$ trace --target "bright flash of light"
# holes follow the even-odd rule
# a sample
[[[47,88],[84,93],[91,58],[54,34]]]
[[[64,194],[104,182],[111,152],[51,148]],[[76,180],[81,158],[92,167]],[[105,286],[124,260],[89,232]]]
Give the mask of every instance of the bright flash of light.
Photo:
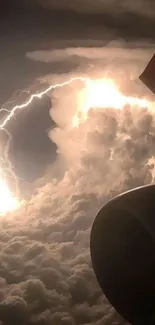
[[[36,98],[40,99],[46,94],[52,90],[58,88],[62,88],[62,87],[70,84],[74,81],[82,81],[84,82],[89,80],[89,78],[77,77],[73,78],[71,78],[71,79],[63,83],[58,83],[54,85],[51,85],[43,91],[38,93],[35,93],[30,96],[29,100],[24,103],[23,104],[14,106],[2,123],[0,125],[0,129],[3,130],[6,126],[7,124],[10,120],[15,114],[17,110],[20,110],[25,108],[32,103],[32,101]]]
[[[143,107],[147,107],[149,106],[149,102],[147,100],[134,97],[126,96],[121,93],[118,87],[113,80],[107,79],[103,79],[95,80],[87,79],[86,81],[86,85],[85,89],[81,92],[79,100],[79,105],[78,110],[74,117],[73,118],[73,125],[74,127],[78,127],[80,123],[80,122],[85,121],[88,117],[88,113],[91,108],[94,109],[110,108],[109,107],[116,109],[121,109],[127,105]]]
[[[7,108],[2,108],[1,111],[5,111],[8,113],[5,119],[0,124],[0,130],[5,131],[8,135],[8,141],[4,153],[5,158],[8,160],[8,153],[11,139],[12,139],[11,135],[6,128],[8,123],[15,115],[16,111],[24,109],[29,106],[35,98],[41,99],[47,93],[54,89],[63,87],[70,84],[74,81],[81,81],[85,83],[84,92],[79,93],[79,105],[76,113],[73,118],[72,123],[72,127],[78,127],[81,122],[86,120],[88,116],[88,111],[92,108],[106,108],[111,107],[117,109],[123,108],[126,104],[133,105],[137,105],[141,107],[147,107],[149,102],[143,99],[139,99],[134,97],[127,97],[122,94],[121,93],[115,83],[111,80],[103,79],[97,80],[93,80],[89,78],[79,77],[75,77],[63,83],[51,85],[42,92],[32,94],[27,101],[20,105],[16,105],[10,110],[5,109]],[[17,198],[13,196],[7,185],[7,182],[5,182],[4,177],[0,178],[0,213],[5,214],[6,212],[16,210],[20,206],[20,202]],[[10,162],[7,163],[11,170]],[[14,176],[13,170],[11,175]]]
[[[58,88],[71,84],[74,81],[80,81],[84,82],[89,79],[87,78],[80,77],[76,77],[70,79],[63,83],[51,85],[43,91],[41,92],[32,94],[28,100],[27,101],[20,105],[15,105],[11,110],[7,110],[7,109],[3,107],[1,108],[1,112],[4,111],[8,113],[6,117],[0,125],[0,130],[4,131],[6,132],[8,136],[8,140],[4,151],[4,156],[8,164],[10,173],[15,180],[16,184],[18,183],[17,178],[13,171],[13,169],[8,158],[9,149],[10,147],[10,143],[12,139],[12,137],[8,130],[6,128],[7,124],[11,119],[15,117],[15,114],[17,110],[21,110],[29,106],[35,98],[41,99],[43,96],[52,90]],[[6,181],[4,179],[2,170],[1,168],[2,178],[0,176],[0,214],[4,214],[10,211],[13,211],[17,209],[20,205],[20,203],[18,199],[12,195],[11,191],[10,191]]]
[[[9,189],[7,184],[3,178],[0,178],[0,215],[3,214],[5,214],[7,212],[16,210],[19,206],[19,204],[18,200],[14,197]]]

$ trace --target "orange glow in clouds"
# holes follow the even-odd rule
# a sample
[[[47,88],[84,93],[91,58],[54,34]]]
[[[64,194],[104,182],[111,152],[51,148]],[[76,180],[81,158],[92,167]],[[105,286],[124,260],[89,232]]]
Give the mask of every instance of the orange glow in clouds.
[[[7,184],[3,178],[0,178],[0,215],[4,214],[8,212],[14,211],[19,207],[19,203],[17,199],[13,196]]]
[[[128,97],[123,95],[120,91],[118,87],[113,80],[108,79],[104,79],[94,80],[90,79],[86,80],[86,86],[79,96],[79,106],[77,112],[73,118],[73,127],[78,127],[80,123],[81,122],[86,120],[88,116],[88,113],[91,108],[95,109],[98,108],[107,108],[121,109],[126,105],[128,104],[132,106],[147,107],[149,103],[148,101],[134,97]]]

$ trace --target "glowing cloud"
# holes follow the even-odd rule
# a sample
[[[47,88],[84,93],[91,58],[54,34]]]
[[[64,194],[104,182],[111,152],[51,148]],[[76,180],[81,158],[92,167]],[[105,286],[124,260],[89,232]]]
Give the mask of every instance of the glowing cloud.
[[[7,212],[16,210],[19,206],[19,204],[18,200],[14,197],[9,189],[9,188],[3,178],[0,178],[0,213],[1,215],[7,213]]]
[[[73,118],[73,125],[74,127],[78,127],[79,123],[86,120],[88,116],[88,113],[90,109],[97,109],[108,108],[121,109],[125,107],[127,105],[143,107],[147,107],[151,104],[146,100],[133,97],[124,96],[120,91],[118,87],[114,81],[110,79],[105,79],[93,80],[89,79],[87,80],[86,81],[86,86],[84,90],[79,94],[79,101],[78,110],[76,114]]]
[[[127,97],[123,95],[120,91],[118,87],[113,80],[105,79],[93,80],[89,78],[76,77],[62,83],[58,83],[50,86],[43,91],[39,93],[35,93],[31,95],[29,99],[23,104],[14,106],[10,112],[9,110],[5,119],[0,124],[0,129],[6,131],[9,137],[6,146],[4,154],[6,159],[8,158],[8,153],[9,143],[11,138],[11,134],[7,131],[6,127],[8,122],[13,118],[17,110],[27,109],[25,108],[36,98],[41,98],[50,91],[54,89],[63,87],[70,84],[74,81],[80,81],[84,82],[84,86],[78,95],[79,99],[77,105],[77,110],[72,120],[72,127],[75,128],[79,127],[79,124],[84,121],[88,118],[88,113],[91,108],[96,109],[108,108],[121,109],[128,104],[132,106],[137,105],[140,107],[149,107],[149,102],[143,99],[132,97]],[[1,214],[6,212],[15,210],[20,206],[18,200],[14,197],[12,195],[2,175],[0,179],[0,212]]]

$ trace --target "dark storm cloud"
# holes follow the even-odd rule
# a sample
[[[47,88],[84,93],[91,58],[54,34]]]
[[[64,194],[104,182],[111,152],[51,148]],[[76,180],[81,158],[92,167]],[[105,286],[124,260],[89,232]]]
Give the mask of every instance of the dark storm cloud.
[[[104,29],[106,28],[111,29],[111,33],[116,34],[127,39],[132,38],[136,39],[141,38],[154,38],[153,28],[154,24],[155,3],[151,0],[148,1],[142,0],[133,1],[129,0],[122,1],[112,0],[90,0],[92,1],[84,0],[77,0],[73,1],[69,0],[61,0],[55,1],[47,0],[43,1],[41,0],[25,1],[21,3],[19,0],[16,0],[16,3],[24,8],[26,7],[29,12],[33,12],[34,18],[40,11],[40,16],[39,20],[43,22],[42,26],[46,24],[45,22],[50,21],[50,14],[51,16],[51,27],[53,22],[59,25],[58,30],[67,25],[68,27],[72,25],[72,28],[68,31],[74,38],[76,34],[84,35],[81,37],[99,39],[100,32],[96,33],[94,30],[98,24],[102,30],[102,40],[104,37]],[[61,40],[64,34],[63,28],[61,31]],[[75,31],[73,36],[72,30]],[[50,23],[48,25],[50,29]],[[37,22],[38,27],[40,26]]]
[[[146,16],[148,15],[152,17],[153,15],[154,6],[154,2],[151,0],[147,1],[143,0],[137,0],[136,2],[131,0],[120,1],[114,0],[95,0],[97,1],[90,0],[92,1],[84,0],[77,0],[73,1],[69,0],[56,0],[58,1],[47,0],[41,1],[43,0],[34,0],[32,1],[26,1],[27,4],[31,4],[31,6],[40,6],[51,9],[60,9],[67,10],[71,9],[71,10],[82,13],[99,13],[104,12],[102,13],[108,12],[113,13],[132,12]]]
[[[27,109],[23,111],[19,111],[16,115],[16,119],[7,127],[12,136],[12,140],[10,144],[9,156],[14,166],[17,175],[22,178],[24,174],[24,179],[31,182],[40,177],[44,172],[50,160],[51,165],[55,159],[56,151],[56,147],[50,140],[48,136],[48,131],[54,124],[49,117],[49,112],[51,108],[51,99],[45,96],[42,100],[37,100],[33,103]]]
[[[13,33],[13,39],[18,40],[18,44],[24,48],[29,46],[33,49],[35,44],[40,43],[41,46],[48,49],[50,45],[54,46],[53,41],[58,40],[66,40],[66,45],[68,40],[74,40],[79,39],[87,41],[90,40],[101,40],[109,38],[113,35],[127,39],[150,38],[154,38],[154,2],[151,0],[147,1],[143,0],[132,1],[128,0],[124,1],[108,0],[101,0],[92,1],[84,0],[78,1],[63,0],[53,1],[49,0],[41,1],[43,0],[23,1],[16,0],[12,2],[12,6],[10,10],[6,10],[6,14],[9,24],[6,25],[6,32],[8,36],[9,28]],[[4,34],[4,22],[2,19],[2,28],[1,30]]]

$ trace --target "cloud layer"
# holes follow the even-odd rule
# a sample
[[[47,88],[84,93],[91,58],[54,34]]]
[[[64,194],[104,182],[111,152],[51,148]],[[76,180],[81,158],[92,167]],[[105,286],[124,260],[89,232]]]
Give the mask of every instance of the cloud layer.
[[[41,1],[43,0],[34,0],[30,2],[32,6],[33,5],[39,5],[52,9],[56,9],[71,10],[82,13],[106,13],[124,13],[128,12],[138,14],[145,16],[150,16],[150,17],[154,16],[153,11],[154,13],[154,3],[150,0],[146,2],[145,0],[140,0],[134,1],[126,0],[122,2],[121,0],[95,0],[97,1],[91,0],[92,1],[84,0],[74,0],[76,1],[68,0],[56,0],[58,1],[47,0]]]
[[[60,324],[69,325],[80,324],[115,325],[124,323],[101,293],[91,266],[89,247],[89,238],[91,226],[95,215],[105,201],[124,190],[152,182],[152,164],[147,164],[149,159],[155,155],[155,115],[146,108],[128,107],[123,110],[116,110],[112,108],[100,110],[90,110],[88,120],[77,129],[70,128],[72,118],[78,105],[78,91],[82,91],[84,85],[79,82],[75,82],[69,86],[55,90],[51,95],[53,106],[51,116],[58,126],[51,130],[49,136],[56,143],[58,150],[57,161],[55,166],[49,168],[43,180],[38,180],[37,189],[31,200],[23,205],[20,210],[1,219],[0,240],[0,319],[4,325],[16,324],[37,325]],[[102,62],[108,58],[102,57],[105,49],[98,50],[93,49],[91,58],[89,50],[83,49],[75,51],[68,49],[61,53],[61,58],[69,53],[80,58],[79,68],[71,74],[77,74],[100,76],[106,73],[113,75],[120,85],[125,84],[124,91],[137,93],[149,96],[146,89],[136,81],[133,86],[131,81],[145,64],[151,52],[148,48],[146,53],[144,49],[132,51],[118,49],[119,54],[115,61],[111,60],[109,65]],[[34,59],[53,60],[55,53],[35,52],[27,55]],[[64,80],[71,76],[45,76],[46,82],[52,82]],[[110,52],[112,57],[113,49],[108,49],[108,57]],[[58,179],[56,176],[55,171],[60,174]],[[81,62],[83,56],[87,61]]]

